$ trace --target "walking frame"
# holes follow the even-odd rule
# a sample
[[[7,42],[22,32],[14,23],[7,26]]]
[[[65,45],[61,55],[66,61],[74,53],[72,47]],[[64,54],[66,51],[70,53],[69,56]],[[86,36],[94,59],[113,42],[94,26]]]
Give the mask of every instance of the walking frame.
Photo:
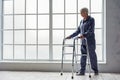
[[[72,55],[72,74],[71,78],[73,79],[74,77],[74,65],[75,63],[76,67],[77,68],[77,60],[78,62],[77,57],[80,56],[87,56],[88,64],[89,74],[89,78],[91,78],[91,66],[90,61],[89,50],[87,41],[87,37],[86,39],[85,37],[86,43],[87,54],[78,54],[78,51],[76,54],[76,48],[75,50],[76,46],[75,48],[76,44],[76,40],[81,39],[77,37],[73,39],[73,44],[71,45],[65,44],[65,41],[69,39],[63,39],[62,50],[62,55],[61,68],[61,75],[63,75],[63,68],[64,56],[67,55]],[[65,47],[72,47],[73,49],[73,53],[66,53],[65,51]],[[75,69],[75,70],[77,74],[77,70],[78,69]]]

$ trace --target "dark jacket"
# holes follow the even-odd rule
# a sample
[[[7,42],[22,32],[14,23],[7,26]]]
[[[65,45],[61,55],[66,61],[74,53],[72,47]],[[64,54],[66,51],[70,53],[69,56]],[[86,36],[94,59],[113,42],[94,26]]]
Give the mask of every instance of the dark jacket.
[[[94,32],[95,22],[94,18],[90,17],[92,16],[87,16],[89,17],[85,20],[81,20],[80,23],[80,24],[75,32],[71,35],[70,34],[70,38],[72,38],[78,35],[78,34],[82,34],[83,36],[87,38],[88,44],[89,47],[91,45],[95,47],[96,42],[95,41],[95,36]],[[82,39],[82,45],[86,45],[86,43],[85,39]]]

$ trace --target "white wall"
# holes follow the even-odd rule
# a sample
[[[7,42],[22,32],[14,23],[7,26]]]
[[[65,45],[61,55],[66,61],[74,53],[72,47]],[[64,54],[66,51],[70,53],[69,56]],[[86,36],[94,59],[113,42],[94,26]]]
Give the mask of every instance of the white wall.
[[[106,46],[106,50],[107,64],[100,64],[99,67],[100,72],[119,72],[120,74],[120,0],[106,0],[106,41],[107,39]],[[45,71],[60,71],[60,64],[58,63],[36,63],[38,64],[34,63],[30,64],[21,63],[17,64],[19,63],[0,63],[0,70],[30,70]],[[65,68],[64,66],[65,71],[71,71],[71,67],[70,66],[72,65],[68,64],[65,64]]]
[[[106,0],[107,5],[106,8],[106,56],[107,64],[105,65],[100,65],[100,70],[104,72],[119,72],[120,74],[120,14],[119,16],[120,12],[120,0]]]

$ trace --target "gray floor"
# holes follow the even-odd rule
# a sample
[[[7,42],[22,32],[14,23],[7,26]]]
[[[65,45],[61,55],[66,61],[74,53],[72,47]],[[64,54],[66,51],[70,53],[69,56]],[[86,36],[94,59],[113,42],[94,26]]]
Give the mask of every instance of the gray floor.
[[[17,71],[0,71],[0,80],[71,80],[71,73],[64,73],[64,75],[62,76],[60,76],[60,73],[54,72],[25,72],[19,71],[21,72]],[[120,74],[112,73],[100,73],[100,75],[98,76],[94,76],[92,73],[92,77],[93,78],[89,79],[87,72],[85,76],[74,76],[74,80],[120,80]]]

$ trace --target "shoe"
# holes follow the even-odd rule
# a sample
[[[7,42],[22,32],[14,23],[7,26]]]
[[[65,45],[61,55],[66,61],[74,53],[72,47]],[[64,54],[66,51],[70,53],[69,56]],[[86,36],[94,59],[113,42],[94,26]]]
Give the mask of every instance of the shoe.
[[[95,72],[94,75],[96,75],[96,76],[100,74],[97,72]]]
[[[84,76],[85,74],[86,73],[79,72],[75,74],[77,75],[75,76]]]

